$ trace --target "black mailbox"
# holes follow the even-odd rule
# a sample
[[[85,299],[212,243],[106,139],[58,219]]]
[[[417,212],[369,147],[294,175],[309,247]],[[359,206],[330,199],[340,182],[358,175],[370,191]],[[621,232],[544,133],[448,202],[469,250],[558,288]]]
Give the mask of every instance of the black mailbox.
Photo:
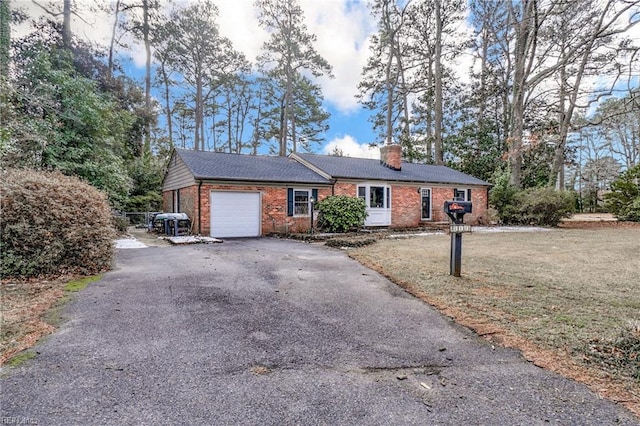
[[[472,213],[472,203],[467,201],[445,201],[444,208],[445,213],[450,214],[463,214]]]
[[[468,213],[472,213],[472,203],[468,201],[445,201],[444,206],[444,212],[448,215],[452,222],[451,229],[451,244],[450,267],[450,274],[456,277],[461,277],[461,263],[462,241],[462,232],[470,232],[470,226],[469,230],[465,230],[466,226],[464,225],[464,215]]]
[[[444,206],[444,211],[451,219],[453,223],[458,224],[462,224],[463,222],[464,215],[472,212],[472,203],[465,201],[445,201]]]

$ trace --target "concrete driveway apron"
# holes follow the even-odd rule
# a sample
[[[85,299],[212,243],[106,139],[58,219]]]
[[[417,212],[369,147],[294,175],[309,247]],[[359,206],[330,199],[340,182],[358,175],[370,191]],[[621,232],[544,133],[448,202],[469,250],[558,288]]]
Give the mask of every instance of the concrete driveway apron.
[[[116,269],[83,291],[65,311],[68,321],[53,335],[33,349],[39,355],[18,368],[4,368],[1,374],[1,416],[3,423],[72,424],[245,424],[266,425],[302,424],[529,425],[639,425],[639,420],[621,407],[598,397],[584,386],[529,364],[515,351],[492,346],[337,250],[310,244],[266,238],[227,241],[223,244],[120,250]]]

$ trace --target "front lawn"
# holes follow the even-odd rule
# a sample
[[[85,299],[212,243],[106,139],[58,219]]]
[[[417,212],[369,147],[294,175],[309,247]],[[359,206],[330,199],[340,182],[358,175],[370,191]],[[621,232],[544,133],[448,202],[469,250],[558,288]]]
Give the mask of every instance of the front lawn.
[[[599,229],[556,229],[543,232],[485,233],[466,234],[463,238],[462,278],[449,276],[449,257],[450,235],[438,235],[401,239],[383,239],[372,245],[351,250],[350,256],[379,271],[414,294],[485,337],[505,345],[520,348],[527,358],[539,365],[588,384],[596,392],[622,403],[640,416],[640,227],[619,228],[611,227]]]

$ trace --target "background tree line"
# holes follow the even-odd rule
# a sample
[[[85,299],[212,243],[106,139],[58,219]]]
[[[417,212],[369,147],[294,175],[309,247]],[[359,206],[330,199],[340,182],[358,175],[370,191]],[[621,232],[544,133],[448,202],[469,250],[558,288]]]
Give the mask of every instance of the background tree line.
[[[316,36],[304,25],[304,13],[297,0],[257,0],[254,4],[261,28],[270,35],[257,58],[246,58],[219,29],[219,12],[213,0],[167,3],[156,0],[122,0],[81,7],[70,0],[40,4],[44,18],[32,23],[33,32],[18,40],[11,37],[10,27],[28,19],[16,4],[1,0],[0,61],[2,96],[0,151],[3,166],[55,169],[82,177],[107,192],[114,208],[151,209],[159,205],[159,189],[164,163],[172,147],[254,154],[267,151],[281,156],[299,150],[314,151],[327,129],[328,115],[317,76],[332,76],[332,67],[315,49]],[[371,39],[371,52],[359,85],[359,100],[372,114],[372,125],[379,134],[378,143],[400,143],[407,161],[446,164],[491,182],[503,182],[517,189],[541,187],[577,188],[597,199],[602,190],[609,187],[622,170],[634,167],[640,162],[638,44],[629,34],[640,18],[640,1],[512,1],[372,0],[367,4],[378,29]],[[104,7],[113,21],[109,46],[90,45],[73,34],[70,16],[90,16],[92,7]],[[127,74],[117,58],[130,47],[122,41],[131,36],[144,46],[145,70],[141,83]],[[600,86],[589,84],[598,77]]]

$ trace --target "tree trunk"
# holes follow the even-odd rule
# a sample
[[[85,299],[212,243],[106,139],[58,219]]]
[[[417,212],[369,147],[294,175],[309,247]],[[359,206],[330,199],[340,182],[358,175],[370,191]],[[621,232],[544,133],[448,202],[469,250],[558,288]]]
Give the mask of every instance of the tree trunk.
[[[232,116],[233,112],[232,109],[231,100],[230,98],[232,94],[228,93],[227,98],[227,124],[228,144],[228,148],[230,153],[234,153],[233,145],[233,141],[234,137],[233,133]]]
[[[202,100],[202,77],[198,71],[195,76],[196,80],[196,93],[194,113],[194,150],[201,150],[200,141],[201,137],[200,135],[202,116],[203,118],[202,107],[203,109]],[[204,149],[204,144],[202,144],[202,149]]]
[[[406,83],[404,68],[403,69],[402,55],[398,54],[397,58],[398,66],[398,71],[400,78],[400,92],[402,100],[403,117],[402,136],[402,144],[407,144],[411,143],[410,114],[408,96],[408,89]],[[400,48],[397,42],[396,45],[396,51],[400,53]]]
[[[487,108],[487,92],[488,94],[487,85],[488,62],[489,36],[485,23],[482,32],[481,60],[480,75],[480,86],[479,90],[480,98],[478,114],[478,122],[483,123],[486,121],[485,112]]]
[[[172,118],[172,114],[170,102],[170,94],[169,81],[164,60],[162,60],[160,64],[160,69],[164,83],[165,95],[165,101],[166,115],[168,134],[169,142],[171,147],[173,147],[173,139]]]
[[[554,186],[560,191],[564,190],[564,147],[566,143],[566,137],[569,123],[566,116],[568,112],[566,110],[567,82],[566,67],[564,64],[560,69],[559,113],[558,122],[559,122],[558,135],[556,142],[553,161],[550,173],[549,186]]]
[[[442,79],[443,77],[441,61],[442,51],[442,32],[443,26],[441,14],[441,0],[434,0],[434,6],[436,29],[435,47],[434,58],[435,100],[434,110],[435,114],[434,140],[435,156],[434,162],[439,165],[443,164],[443,139],[442,135],[443,113],[443,94]]]
[[[433,164],[433,120],[431,108],[428,108],[426,112],[426,126],[427,148],[426,146],[427,154],[427,164]],[[427,86],[429,91],[431,91],[434,83],[433,68],[433,62],[430,56],[428,59],[428,65]],[[433,100],[430,96],[429,99],[430,103],[433,104]]]
[[[394,89],[391,83],[391,71],[393,60],[393,46],[390,46],[390,50],[392,50],[389,55],[385,72],[387,100],[386,113],[386,127],[385,144],[392,144],[393,134],[392,120],[393,104],[393,91]]]
[[[292,148],[292,152],[295,153],[297,152],[297,144],[296,123],[296,119],[294,114],[291,118],[291,130]]]
[[[71,0],[64,0],[63,5],[63,20],[62,33],[63,43],[64,47],[70,50],[72,49],[72,44],[71,21]]]
[[[114,48],[119,15],[120,9],[120,0],[117,0],[116,2],[114,14],[114,20],[110,42],[109,48],[108,61],[108,78],[111,79],[113,71],[114,65],[113,66],[114,60],[113,61],[114,52]]]
[[[286,140],[287,130],[287,122],[286,118],[287,114],[287,108],[286,93],[282,100],[281,105],[280,120],[279,147],[279,151],[278,156],[286,156],[286,150],[287,144]]]
[[[509,140],[509,150],[510,184],[522,188],[522,153],[524,130],[524,117],[528,56],[535,54],[535,44],[536,30],[533,26],[538,24],[532,22],[535,11],[536,4],[535,0],[524,0],[520,6],[521,10],[520,21],[516,21],[517,15],[512,6],[511,17],[515,33],[514,70],[512,115],[513,125]]]
[[[10,58],[10,45],[11,37],[10,28],[11,14],[9,0],[2,0],[0,3],[0,76],[6,80],[8,77]],[[0,115],[3,113],[0,109]]]
[[[151,123],[149,118],[151,114],[151,49],[149,35],[150,35],[149,16],[149,7],[148,0],[143,0],[143,34],[146,58],[145,69],[145,107],[147,115],[147,120],[144,133],[144,148],[143,155],[150,155],[151,151],[150,143]]]

